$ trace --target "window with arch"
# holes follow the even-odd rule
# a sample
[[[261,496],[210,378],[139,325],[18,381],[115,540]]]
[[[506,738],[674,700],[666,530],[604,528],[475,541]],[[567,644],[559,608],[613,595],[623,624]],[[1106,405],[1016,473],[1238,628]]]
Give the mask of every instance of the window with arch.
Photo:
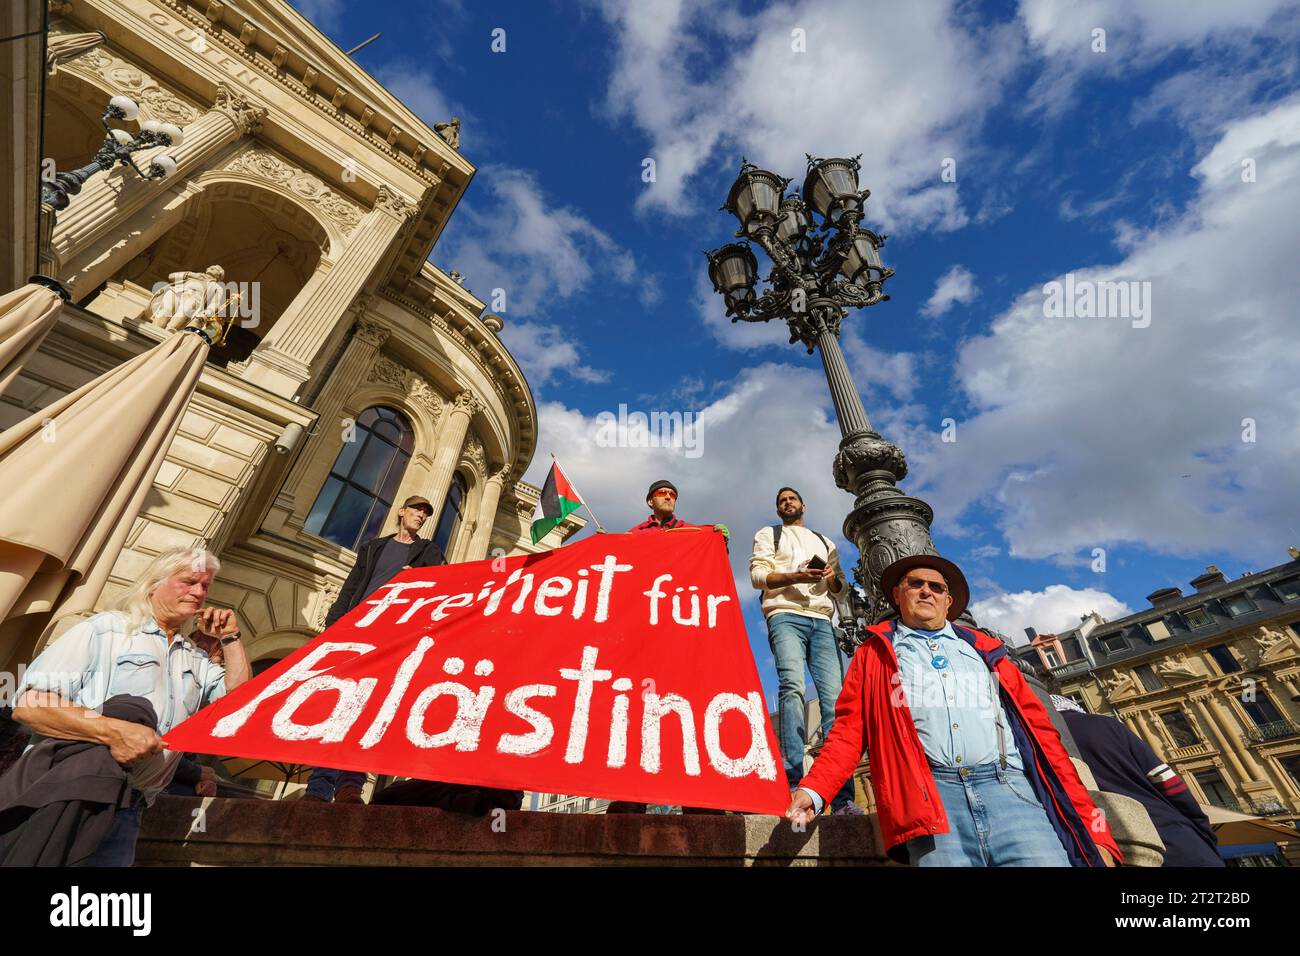
[[[449,555],[449,549],[462,518],[468,490],[467,481],[460,472],[455,472],[433,539],[445,557]]]
[[[363,542],[380,534],[412,452],[413,434],[409,421],[399,411],[383,406],[371,406],[358,415],[351,441],[345,441],[304,525],[307,531],[354,550]]]

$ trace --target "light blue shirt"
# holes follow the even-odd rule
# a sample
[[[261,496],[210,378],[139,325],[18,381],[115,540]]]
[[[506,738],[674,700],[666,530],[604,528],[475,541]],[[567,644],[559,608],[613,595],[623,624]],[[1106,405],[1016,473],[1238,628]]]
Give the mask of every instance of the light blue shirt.
[[[100,613],[78,624],[57,638],[26,668],[13,699],[30,690],[49,692],[87,709],[100,711],[106,699],[122,694],[143,697],[151,702],[159,720],[157,732],[162,735],[226,693],[224,668],[210,661],[207,654],[186,637],[178,637],[169,643],[163,631],[152,619],[131,630],[122,614]],[[181,753],[166,751],[132,765],[128,773],[134,788],[141,791],[149,803],[170,781]],[[33,734],[32,746],[43,738]]]
[[[895,702],[908,705],[928,763],[933,767],[958,768],[998,762],[1002,751],[997,730],[1000,722],[1008,769],[1024,769],[997,689],[996,678],[970,643],[958,637],[949,621],[938,632],[913,629],[896,620],[892,640],[898,663],[897,679],[891,691]],[[820,813],[825,798],[802,787],[812,797],[815,812]]]
[[[895,693],[903,693],[928,761],[932,767],[958,768],[998,762],[1005,748],[1008,768],[1024,769],[997,688],[997,679],[971,644],[957,636],[949,621],[937,632],[910,628],[896,621],[892,640],[899,666]],[[999,743],[998,725],[1002,726],[1002,747]]]

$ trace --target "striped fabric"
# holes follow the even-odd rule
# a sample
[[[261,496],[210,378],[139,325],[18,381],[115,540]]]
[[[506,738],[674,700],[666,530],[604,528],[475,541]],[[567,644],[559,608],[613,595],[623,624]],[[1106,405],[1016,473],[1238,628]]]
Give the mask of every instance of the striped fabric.
[[[1170,767],[1166,763],[1162,763],[1150,771],[1147,775],[1160,791],[1167,796],[1171,796],[1186,791],[1187,787],[1182,778]]]

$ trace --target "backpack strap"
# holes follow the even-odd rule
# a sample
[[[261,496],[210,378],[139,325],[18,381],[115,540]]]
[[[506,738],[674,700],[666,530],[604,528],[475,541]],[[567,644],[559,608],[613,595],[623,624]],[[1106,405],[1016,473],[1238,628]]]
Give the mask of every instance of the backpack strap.
[[[783,524],[772,525],[773,539],[773,546],[774,554],[778,550],[782,534],[783,528]],[[822,541],[826,548],[829,556],[832,547],[830,541],[823,535],[819,532],[813,531],[812,533]]]

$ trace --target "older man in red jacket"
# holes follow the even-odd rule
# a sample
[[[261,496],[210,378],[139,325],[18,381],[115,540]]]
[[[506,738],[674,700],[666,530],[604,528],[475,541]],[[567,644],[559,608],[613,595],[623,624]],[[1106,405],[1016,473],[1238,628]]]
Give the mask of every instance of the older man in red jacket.
[[[882,573],[881,585],[900,617],[874,626],[852,660],[836,705],[834,726],[816,762],[793,795],[786,817],[809,822],[852,773],[865,750],[869,754],[880,829],[889,856],[920,866],[1112,866],[1122,857],[1101,812],[1092,804],[1047,713],[998,639],[953,623],[969,602],[969,590],[960,568],[939,556],[925,555],[897,560]]]

